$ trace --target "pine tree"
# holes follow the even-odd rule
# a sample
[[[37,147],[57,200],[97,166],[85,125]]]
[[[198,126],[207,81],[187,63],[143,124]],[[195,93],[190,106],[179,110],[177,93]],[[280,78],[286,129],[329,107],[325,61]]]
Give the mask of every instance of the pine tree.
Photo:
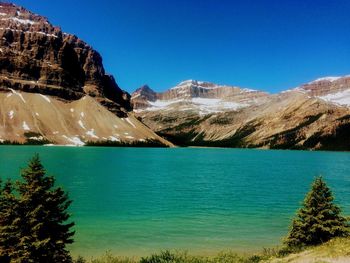
[[[327,241],[335,237],[343,237],[349,235],[350,228],[349,223],[346,218],[341,215],[341,209],[335,204],[333,195],[330,189],[326,184],[321,176],[316,178],[312,185],[311,189],[304,199],[303,206],[298,212],[292,223],[289,233],[284,243],[289,247],[300,247],[312,245],[317,245]]]
[[[5,183],[4,187],[0,186],[0,249],[0,262],[8,263],[12,258],[16,258],[18,251],[19,233],[20,217],[18,213],[18,201],[15,196],[13,192],[14,188],[10,180]]]
[[[23,181],[18,181],[15,188],[9,181],[1,190],[0,197],[0,262],[23,263],[57,263],[72,262],[72,258],[66,248],[66,245],[72,243],[74,232],[70,230],[75,223],[65,223],[69,218],[67,210],[71,202],[66,194],[60,187],[56,188],[54,186],[55,181],[53,177],[47,176],[44,168],[41,163],[38,155],[35,155],[30,161],[27,168],[21,173]]]

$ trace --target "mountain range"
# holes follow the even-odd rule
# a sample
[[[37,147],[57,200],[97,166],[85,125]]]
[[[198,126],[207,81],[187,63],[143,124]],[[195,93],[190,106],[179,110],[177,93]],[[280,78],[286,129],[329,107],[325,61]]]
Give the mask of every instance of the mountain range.
[[[350,150],[350,75],[342,77],[329,77],[321,78],[298,87],[275,94],[233,86],[219,85],[207,82],[190,80],[182,82],[176,86],[161,93],[155,92],[147,86],[141,87],[132,94],[131,100],[136,116],[144,123],[159,135],[178,145],[187,146],[209,146],[282,149]]]
[[[80,146],[86,145],[185,146],[209,146],[283,149],[350,150],[350,76],[321,78],[298,87],[275,94],[235,86],[221,85],[203,81],[187,80],[163,92],[156,92],[146,85],[138,89],[131,95],[120,88],[113,77],[105,72],[102,59],[99,53],[77,36],[63,32],[60,28],[51,24],[48,19],[16,5],[8,3],[0,3],[0,143],[39,144],[52,144]]]

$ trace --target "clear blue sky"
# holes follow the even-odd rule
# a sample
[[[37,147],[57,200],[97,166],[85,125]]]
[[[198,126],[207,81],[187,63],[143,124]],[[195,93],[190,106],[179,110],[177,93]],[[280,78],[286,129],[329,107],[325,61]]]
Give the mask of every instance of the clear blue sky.
[[[55,25],[60,25],[65,32],[73,33],[93,46],[103,57],[106,71],[114,75],[119,85],[130,93],[143,84],[148,84],[157,91],[165,90],[186,79],[206,80],[221,84],[228,84],[274,92],[293,87],[322,76],[343,75],[350,74],[350,0],[175,0],[56,0],[14,0],[13,2],[47,17]]]

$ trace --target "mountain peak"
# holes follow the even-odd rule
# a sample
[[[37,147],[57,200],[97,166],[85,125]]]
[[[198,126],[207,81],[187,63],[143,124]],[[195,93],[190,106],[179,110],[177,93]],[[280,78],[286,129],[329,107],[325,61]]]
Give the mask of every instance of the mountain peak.
[[[150,92],[155,92],[149,87],[150,86],[146,84],[142,86],[135,91],[135,93]]]
[[[0,3],[0,26],[9,26],[13,27],[17,25],[18,27],[25,26],[28,30],[31,27],[35,27],[43,31],[47,28],[41,26],[46,24],[48,27],[52,27],[47,18],[33,13],[30,11],[20,6],[10,3]]]
[[[188,88],[196,87],[194,88],[204,88],[202,89],[214,88],[218,86],[219,85],[210,82],[194,80],[190,79],[191,80],[186,80],[179,83],[179,84],[169,90],[179,89]]]
[[[103,105],[113,112],[124,117],[126,113],[131,108],[129,95],[118,87],[113,77],[106,74],[100,54],[89,45],[74,35],[62,32],[61,28],[51,25],[47,18],[33,13],[22,7],[9,3],[0,3],[0,62],[2,66],[0,72],[0,90],[6,90],[10,89],[55,96],[68,101],[76,100],[88,95],[94,97]]]
[[[131,98],[132,106],[134,109],[137,108],[145,108],[149,106],[149,102],[151,102],[156,101],[157,97],[157,93],[151,89],[148,85],[143,85],[134,92],[132,93]]]

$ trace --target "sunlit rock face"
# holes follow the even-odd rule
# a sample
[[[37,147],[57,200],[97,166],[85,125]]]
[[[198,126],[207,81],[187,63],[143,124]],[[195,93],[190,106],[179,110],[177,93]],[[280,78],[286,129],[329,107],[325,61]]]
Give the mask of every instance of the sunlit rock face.
[[[144,123],[158,134],[179,145],[204,146],[268,148],[281,149],[313,149],[350,150],[350,95],[349,76],[343,77],[328,77],[316,80],[296,88],[284,91],[278,94],[269,94],[259,91],[229,86],[218,85],[206,82],[194,81],[185,81],[176,86],[161,93],[156,93],[148,87],[143,87],[134,92],[131,99],[135,113]]]
[[[319,97],[319,98],[332,103],[340,105],[350,106],[350,76],[346,76],[342,77],[328,77],[320,78],[316,80],[298,87],[296,90],[303,91],[311,96]]]
[[[52,95],[67,100],[75,100],[87,95],[94,97],[110,110],[121,116],[131,109],[128,94],[120,89],[112,76],[106,74],[102,62],[100,54],[83,41],[74,35],[65,33],[58,27],[51,25],[46,18],[35,14],[21,7],[12,4],[0,3],[0,81],[2,89],[9,88],[29,92],[39,92],[48,95]]]
[[[182,111],[190,110],[202,114],[232,110],[243,108],[251,105],[255,105],[263,102],[268,97],[267,93],[254,90],[230,86],[219,85],[207,82],[191,80],[187,80],[180,83],[176,86],[161,93],[156,93],[146,85],[135,91],[132,95],[131,101],[136,112],[149,111],[176,109]]]

